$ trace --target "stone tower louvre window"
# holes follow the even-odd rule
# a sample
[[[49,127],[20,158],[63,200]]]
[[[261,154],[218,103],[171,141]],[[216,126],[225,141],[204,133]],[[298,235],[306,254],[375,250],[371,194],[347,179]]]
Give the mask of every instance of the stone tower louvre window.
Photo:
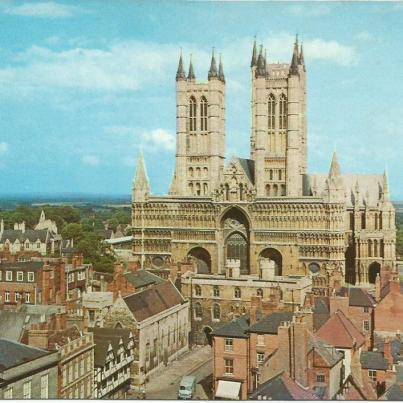
[[[279,104],[279,129],[282,130],[286,130],[287,128],[287,100],[285,95],[283,93],[280,97]]]
[[[190,96],[189,107],[189,128],[190,132],[192,132],[196,131],[196,119],[197,107],[195,98],[192,96],[191,98]]]
[[[200,128],[202,132],[207,131],[207,123],[208,105],[207,100],[204,96],[201,98],[200,107]]]
[[[275,99],[273,94],[271,94],[269,95],[268,104],[268,129],[269,131],[273,131],[275,128]]]

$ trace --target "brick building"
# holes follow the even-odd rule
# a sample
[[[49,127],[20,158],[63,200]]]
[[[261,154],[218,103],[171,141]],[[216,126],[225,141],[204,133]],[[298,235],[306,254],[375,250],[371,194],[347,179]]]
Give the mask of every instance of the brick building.
[[[39,260],[28,260],[30,261],[8,262],[0,262],[0,303],[7,309],[15,309],[18,303],[33,304],[63,304],[66,299],[65,264],[61,260],[57,260],[49,264]]]

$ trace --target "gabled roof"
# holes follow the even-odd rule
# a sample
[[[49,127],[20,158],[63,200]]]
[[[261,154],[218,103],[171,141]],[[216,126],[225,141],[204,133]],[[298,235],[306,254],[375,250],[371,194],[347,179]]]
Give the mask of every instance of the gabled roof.
[[[246,175],[252,184],[254,184],[255,179],[254,174],[254,160],[247,159],[237,158]]]
[[[291,321],[293,316],[293,312],[273,312],[255,323],[249,327],[248,332],[252,333],[273,334],[278,334],[278,328],[281,324],[281,322]]]
[[[325,342],[315,335],[311,333],[308,346],[308,351],[313,351],[321,356],[321,357],[328,367],[332,368],[335,365],[341,360],[343,359],[343,355],[339,352],[332,346],[327,345]]]
[[[253,400],[318,400],[315,394],[308,390],[303,388],[290,378],[286,372],[282,372],[259,386],[251,395],[249,399]]]
[[[357,287],[341,287],[336,293],[336,295],[341,296],[349,296],[349,306],[370,307],[375,307],[375,301],[371,295],[365,290],[361,288]]]
[[[0,242],[3,243],[8,239],[10,242],[14,243],[17,239],[21,242],[25,242],[27,239],[31,242],[35,242],[39,239],[42,243],[46,242],[48,233],[48,229],[39,230],[35,230],[27,229],[23,232],[22,230],[16,230],[10,229],[12,230],[4,230],[1,235]]]
[[[8,369],[25,363],[46,355],[50,354],[49,352],[35,347],[28,346],[24,344],[2,338],[0,338],[0,372]]]
[[[117,328],[96,328],[87,329],[93,333],[94,341],[95,345],[94,354],[94,365],[97,367],[104,367],[109,347],[111,344],[115,356],[118,350],[120,341],[122,340],[125,349],[129,342],[131,333],[129,329]]]
[[[356,342],[358,347],[365,343],[365,338],[345,315],[342,311],[338,310],[319,328],[319,329],[315,334],[329,344],[339,348],[346,348],[351,349]]]
[[[323,298],[315,298],[315,301],[313,309],[313,313],[316,314],[329,314],[330,312],[329,308],[327,304]]]
[[[140,322],[177,305],[183,304],[185,300],[174,285],[169,281],[165,281],[159,284],[156,284],[148,288],[125,297],[123,299],[137,321]]]
[[[357,378],[351,373],[350,374],[346,379],[343,384],[342,390],[346,390],[347,388],[347,397],[346,395],[347,400],[351,400],[349,398],[350,388],[347,387],[348,383],[349,384],[354,387],[356,391],[360,394],[362,398],[361,400],[377,400],[377,396],[376,393],[369,382],[365,382],[361,385]]]
[[[138,270],[135,272],[128,272],[124,273],[124,276],[128,282],[130,282],[136,289],[139,288],[154,284],[158,284],[164,282],[164,280],[160,277],[151,273],[147,270],[141,269],[142,270]]]
[[[244,338],[248,338],[247,331],[249,327],[249,315],[243,315],[233,320],[214,330],[211,334],[212,336],[225,337]]]
[[[381,352],[377,351],[362,351],[360,356],[360,360],[362,368],[365,369],[382,370],[386,370],[388,367],[388,362]]]

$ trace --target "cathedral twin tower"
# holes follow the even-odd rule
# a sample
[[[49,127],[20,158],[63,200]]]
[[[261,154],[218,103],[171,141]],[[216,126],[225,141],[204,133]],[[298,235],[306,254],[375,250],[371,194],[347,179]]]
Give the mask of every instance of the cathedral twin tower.
[[[257,197],[285,196],[296,197],[303,195],[303,177],[307,170],[306,155],[306,78],[303,51],[296,39],[291,64],[268,64],[261,46],[258,54],[255,40],[251,63],[252,87],[252,122],[250,159],[248,163],[255,182],[254,191]],[[175,173],[169,195],[180,197],[193,196],[210,197],[219,187],[223,180],[225,147],[225,79],[221,57],[218,66],[213,52],[207,82],[196,81],[192,60],[186,75],[181,54],[176,77],[176,102],[177,140]],[[228,191],[224,198],[229,196]]]

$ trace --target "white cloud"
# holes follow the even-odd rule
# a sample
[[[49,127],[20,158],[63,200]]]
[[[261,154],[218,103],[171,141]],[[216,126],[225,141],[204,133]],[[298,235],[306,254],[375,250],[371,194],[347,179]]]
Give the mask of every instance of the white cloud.
[[[0,142],[0,155],[3,155],[7,153],[8,151],[8,144],[5,142]]]
[[[354,48],[350,46],[343,45],[336,41],[327,41],[320,39],[314,39],[310,40],[304,41],[304,52],[307,58],[314,59],[320,59],[325,60],[332,61],[340,65],[348,66],[355,63],[357,58],[356,52]]]
[[[151,149],[160,149],[168,151],[171,151],[175,149],[175,135],[170,132],[160,128],[154,130],[143,133],[143,138],[145,142],[146,147]]]
[[[100,163],[100,161],[98,157],[94,155],[84,155],[81,160],[85,165],[94,166],[98,166]]]
[[[71,17],[79,12],[80,10],[78,7],[66,5],[58,3],[52,2],[41,2],[37,3],[24,3],[20,5],[7,8],[3,11],[7,14],[29,17],[58,18]]]

